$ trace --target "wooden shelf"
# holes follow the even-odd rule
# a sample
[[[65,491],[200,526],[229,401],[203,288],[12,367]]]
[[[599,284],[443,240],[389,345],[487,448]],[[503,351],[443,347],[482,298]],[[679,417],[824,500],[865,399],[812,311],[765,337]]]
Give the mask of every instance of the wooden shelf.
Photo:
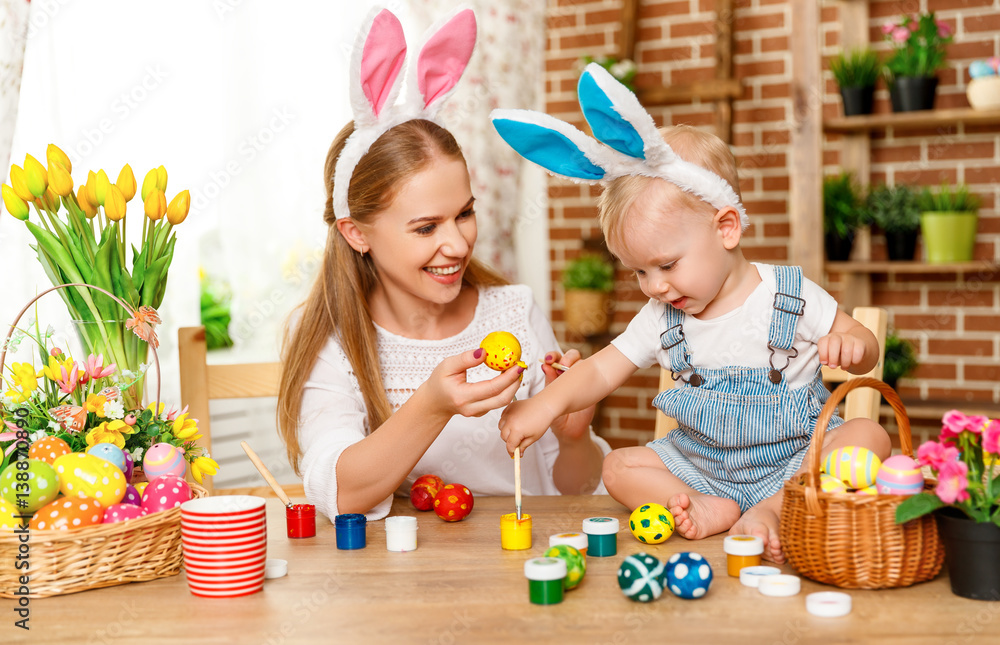
[[[946,127],[961,123],[972,125],[977,124],[1000,124],[1000,110],[977,110],[970,108],[954,108],[947,109],[841,117],[824,120],[823,131],[835,133],[858,133],[889,128],[900,129],[937,128]]]
[[[640,88],[636,90],[636,95],[643,106],[652,106],[667,105],[691,102],[695,98],[705,102],[740,98],[744,92],[739,79],[713,79],[704,81],[660,87]]]
[[[961,273],[986,271],[992,273],[997,271],[998,265],[996,261],[979,260],[967,262],[932,264],[920,261],[867,261],[825,262],[825,268],[827,272],[871,274],[926,273]]]
[[[908,416],[912,419],[939,419],[948,411],[956,409],[967,415],[977,415],[995,418],[1000,415],[1000,404],[979,401],[941,400],[904,400],[903,401]],[[890,406],[883,404],[880,408],[880,414],[890,418],[894,418],[894,412]]]

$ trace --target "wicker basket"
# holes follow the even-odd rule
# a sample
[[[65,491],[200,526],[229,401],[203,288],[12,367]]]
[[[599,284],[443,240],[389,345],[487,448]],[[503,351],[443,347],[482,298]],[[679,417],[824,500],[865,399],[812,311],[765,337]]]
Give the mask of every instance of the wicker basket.
[[[782,549],[792,567],[804,576],[819,582],[845,588],[876,589],[902,587],[929,580],[937,575],[943,563],[944,553],[934,518],[927,515],[901,525],[895,523],[896,509],[907,497],[895,495],[868,496],[851,493],[827,493],[819,488],[821,452],[826,429],[836,407],[852,389],[870,387],[881,392],[895,412],[902,450],[908,456],[913,456],[911,432],[905,408],[894,390],[880,380],[864,377],[847,380],[834,391],[821,411],[806,462],[806,470],[801,476],[785,484],[780,526]],[[932,488],[936,482],[925,481],[925,490]]]

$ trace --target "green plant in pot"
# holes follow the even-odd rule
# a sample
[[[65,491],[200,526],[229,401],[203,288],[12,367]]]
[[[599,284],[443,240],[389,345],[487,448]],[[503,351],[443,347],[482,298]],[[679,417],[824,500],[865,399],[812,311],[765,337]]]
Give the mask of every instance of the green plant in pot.
[[[937,20],[933,12],[926,14],[903,16],[895,22],[887,22],[881,28],[885,39],[892,43],[894,50],[886,62],[885,73],[894,112],[933,109],[938,81],[936,71],[944,66],[946,59],[946,47],[953,37],[951,28],[947,23]]]
[[[895,390],[899,379],[904,377],[913,371],[919,365],[916,353],[911,343],[895,334],[891,333],[886,336],[883,372],[882,380]]]
[[[978,222],[979,197],[969,191],[968,187],[963,184],[952,186],[946,183],[935,189],[924,188],[919,198],[921,232],[928,263],[966,262],[972,260]]]
[[[904,184],[893,186],[882,184],[870,189],[865,201],[866,218],[881,229],[885,235],[887,252],[890,260],[914,260],[917,237],[920,229],[920,211],[918,203],[919,194],[914,188]]]
[[[857,48],[837,55],[831,59],[830,69],[840,89],[845,116],[868,114],[872,113],[875,86],[882,68],[882,63],[878,54],[870,48]]]
[[[611,294],[614,289],[614,265],[606,258],[596,254],[585,254],[567,263],[563,273],[563,285],[565,292],[565,313],[567,330],[586,337],[606,332],[610,326]]]
[[[851,173],[844,172],[825,177],[823,183],[823,217],[826,254],[829,261],[847,261],[850,255],[856,230],[866,222],[858,188]]]

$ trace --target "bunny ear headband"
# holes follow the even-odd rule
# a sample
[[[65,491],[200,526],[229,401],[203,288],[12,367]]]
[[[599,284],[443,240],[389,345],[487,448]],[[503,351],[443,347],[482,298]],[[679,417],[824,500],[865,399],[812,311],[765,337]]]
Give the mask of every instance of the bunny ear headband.
[[[579,100],[583,113],[597,140],[588,136],[573,126],[546,114],[528,110],[496,109],[491,112],[491,119],[500,136],[519,154],[554,174],[585,183],[604,183],[623,176],[644,176],[664,179],[719,209],[730,205],[738,211],[743,229],[748,228],[749,220],[736,192],[724,179],[707,169],[681,159],[662,139],[653,120],[639,102],[635,95],[598,64],[592,63],[585,68],[578,85]]]
[[[472,9],[460,7],[433,25],[428,31],[416,61],[410,64],[407,73],[407,95],[400,105],[395,105],[402,79],[401,74],[406,56],[406,47],[402,26],[394,14],[387,9],[376,7],[368,15],[357,38],[352,56],[350,74],[350,96],[355,128],[336,161],[333,204],[336,220],[349,217],[348,190],[354,169],[375,141],[392,127],[409,120],[424,119],[438,123],[435,117],[445,100],[452,94],[472,55],[476,38],[476,20]]]

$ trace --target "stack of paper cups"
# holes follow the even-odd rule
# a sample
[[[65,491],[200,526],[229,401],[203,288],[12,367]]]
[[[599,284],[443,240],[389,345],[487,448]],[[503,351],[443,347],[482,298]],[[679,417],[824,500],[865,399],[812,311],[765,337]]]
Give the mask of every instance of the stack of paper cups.
[[[254,594],[262,589],[265,576],[266,546],[266,530],[265,503],[264,498],[242,495],[199,498],[181,504],[181,531],[184,565],[190,591],[194,595],[204,597],[233,597]]]

